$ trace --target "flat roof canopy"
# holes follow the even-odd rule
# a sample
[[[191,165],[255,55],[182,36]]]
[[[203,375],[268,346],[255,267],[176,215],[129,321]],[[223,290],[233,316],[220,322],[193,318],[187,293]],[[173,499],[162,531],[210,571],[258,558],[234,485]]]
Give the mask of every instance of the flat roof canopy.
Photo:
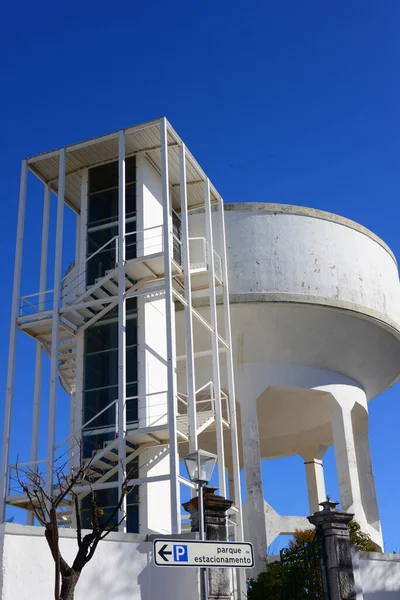
[[[66,151],[67,160],[66,165],[65,202],[79,214],[81,199],[81,170],[113,161],[118,159],[118,130],[112,133],[67,146]],[[125,157],[144,153],[156,169],[161,173],[161,149],[160,128],[161,118],[124,129],[125,135]],[[29,169],[42,181],[51,185],[51,190],[57,194],[58,190],[59,149],[38,155],[27,159]],[[183,142],[171,125],[167,122],[169,181],[172,191],[172,201],[174,208],[179,208],[180,166],[179,149]],[[187,200],[189,209],[199,207],[204,204],[203,191],[203,181],[207,176],[190,152],[186,149]],[[210,183],[211,201],[219,200],[220,196],[214,186]]]

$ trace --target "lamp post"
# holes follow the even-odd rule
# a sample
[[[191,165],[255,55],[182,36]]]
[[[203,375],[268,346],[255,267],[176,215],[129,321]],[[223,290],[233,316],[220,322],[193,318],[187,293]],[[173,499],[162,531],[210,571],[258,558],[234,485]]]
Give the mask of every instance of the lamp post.
[[[189,454],[184,458],[185,465],[191,482],[197,484],[198,490],[198,501],[199,529],[200,539],[205,540],[204,508],[203,495],[203,486],[208,484],[211,479],[212,475],[217,459],[215,455],[203,450],[199,450]],[[202,600],[208,600],[207,569],[201,567],[202,591]]]

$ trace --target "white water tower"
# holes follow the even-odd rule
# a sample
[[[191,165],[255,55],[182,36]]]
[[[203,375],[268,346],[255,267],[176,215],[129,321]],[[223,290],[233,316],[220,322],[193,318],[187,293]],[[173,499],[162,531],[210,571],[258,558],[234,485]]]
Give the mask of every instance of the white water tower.
[[[334,445],[342,508],[354,513],[363,530],[370,534],[376,544],[382,548],[382,536],[372,469],[368,433],[368,402],[396,382],[400,373],[400,290],[397,264],[392,252],[381,239],[357,223],[326,212],[295,206],[259,203],[225,204],[225,219],[236,392],[241,415],[241,463],[245,470],[246,490],[247,537],[255,546],[259,570],[264,566],[266,548],[279,533],[289,533],[296,527],[309,525],[305,518],[279,517],[264,500],[260,463],[262,459],[298,455],[304,458],[311,513],[319,509],[317,504],[326,498],[322,459],[327,447]],[[209,314],[207,293],[198,292],[194,301],[204,315]],[[195,235],[203,217],[201,210],[190,218],[191,235]],[[200,331],[194,343],[199,354],[206,345],[206,338]],[[205,432],[199,445],[213,451],[213,442]],[[209,368],[210,358],[205,352],[202,358],[205,378]],[[226,465],[230,469],[229,447],[226,446]]]

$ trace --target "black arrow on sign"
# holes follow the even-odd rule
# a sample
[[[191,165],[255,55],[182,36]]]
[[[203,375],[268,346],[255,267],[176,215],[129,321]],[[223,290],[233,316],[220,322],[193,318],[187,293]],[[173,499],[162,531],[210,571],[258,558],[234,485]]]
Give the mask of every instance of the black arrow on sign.
[[[172,551],[166,551],[166,549],[168,546],[168,544],[164,544],[160,550],[158,552],[159,555],[165,562],[169,562],[167,558],[165,557],[168,555],[172,555]]]

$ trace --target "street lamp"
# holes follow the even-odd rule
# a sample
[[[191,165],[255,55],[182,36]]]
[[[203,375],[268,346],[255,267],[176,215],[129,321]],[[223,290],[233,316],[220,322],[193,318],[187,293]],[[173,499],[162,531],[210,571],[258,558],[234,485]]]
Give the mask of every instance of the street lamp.
[[[203,494],[203,486],[210,482],[214,468],[217,461],[217,456],[201,449],[195,452],[191,453],[184,457],[185,465],[191,482],[197,484],[198,488],[198,506],[200,539],[205,541],[204,511]],[[208,600],[207,570],[201,567],[202,579],[203,600]]]

